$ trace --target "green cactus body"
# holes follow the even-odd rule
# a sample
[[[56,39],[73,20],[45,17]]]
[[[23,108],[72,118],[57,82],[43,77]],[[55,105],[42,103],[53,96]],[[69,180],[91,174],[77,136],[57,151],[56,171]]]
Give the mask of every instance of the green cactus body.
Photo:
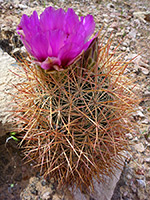
[[[86,52],[81,55],[73,65],[60,72],[47,72],[32,65],[26,63],[22,64],[23,74],[26,75],[26,82],[16,85],[17,93],[15,100],[17,104],[14,114],[20,125],[18,129],[22,134],[22,140],[21,145],[29,159],[36,160],[37,164],[41,169],[45,176],[49,175],[54,176],[55,180],[59,180],[60,185],[74,183],[78,186],[84,184],[88,186],[92,184],[92,178],[97,177],[99,178],[105,175],[111,176],[114,167],[119,167],[119,163],[122,158],[122,152],[128,148],[128,143],[125,135],[132,129],[133,125],[131,122],[131,112],[135,109],[136,97],[133,92],[129,89],[130,83],[128,78],[122,75],[127,65],[121,58],[117,58],[113,56],[109,56],[107,49],[108,45],[104,47],[98,47],[98,38],[96,38]]]

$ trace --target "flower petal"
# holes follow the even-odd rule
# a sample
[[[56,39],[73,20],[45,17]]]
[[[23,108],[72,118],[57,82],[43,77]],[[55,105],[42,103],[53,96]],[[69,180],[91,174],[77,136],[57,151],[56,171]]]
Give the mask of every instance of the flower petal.
[[[43,31],[48,31],[57,29],[61,29],[62,30],[64,25],[65,15],[65,11],[61,8],[57,10],[56,11],[53,7],[49,7],[47,8],[46,8],[44,12],[40,15],[40,26]]]
[[[88,15],[85,17],[81,17],[81,21],[85,29],[86,35],[85,40],[87,41],[94,32],[95,27],[95,23],[92,15]]]
[[[74,32],[75,30],[76,32],[75,27],[79,22],[78,16],[76,15],[73,9],[69,8],[68,9],[68,10],[65,16],[65,19],[64,30],[68,35]]]
[[[85,17],[81,17],[81,21],[75,13],[73,9],[69,8],[67,12],[62,9],[55,10],[53,7],[48,7],[40,16],[40,21],[35,10],[29,18],[27,15],[23,15],[20,23],[18,26],[17,30],[26,48],[31,55],[35,57],[37,62],[41,63],[41,67],[47,70],[51,70],[53,69],[57,70],[61,70],[74,61],[81,52],[86,50],[89,46],[93,40],[88,41],[91,35],[94,31],[95,25],[93,17],[89,15]]]
[[[60,50],[58,57],[59,57],[61,61],[61,65],[65,68],[68,64],[69,62],[70,64],[73,59],[74,61],[74,57],[75,59],[77,55],[80,54],[81,50],[82,51],[81,47],[73,43],[69,43],[67,44],[62,48]]]
[[[96,38],[96,36],[94,37],[86,43],[84,44],[83,49],[85,52],[87,49],[95,38]]]
[[[30,44],[34,57],[40,61],[41,61],[45,60],[48,56],[48,49],[50,52],[50,47],[46,37],[44,34],[37,33],[32,39],[30,43]]]
[[[84,35],[80,34],[80,35],[77,33],[70,35],[66,41],[65,44],[66,45],[69,43],[75,44],[75,45],[79,47],[77,48],[82,48],[82,47],[84,44]]]
[[[57,69],[55,70],[61,71],[61,67],[59,67],[61,63],[60,59],[58,58],[52,57],[48,57],[45,61],[41,63],[41,67],[46,70],[52,70]]]
[[[34,11],[32,15],[29,18],[28,16],[24,14],[22,17],[21,21],[17,28],[18,34],[20,34],[20,31],[18,30],[23,30],[23,36],[24,36],[26,40],[30,41],[30,40],[36,33],[40,31],[39,22],[38,15],[36,11]]]
[[[66,35],[62,30],[53,30],[55,31],[50,31],[49,34],[49,41],[52,51],[51,55],[50,53],[49,56],[56,57],[57,57],[60,49],[64,46],[64,42],[65,42],[67,36]]]

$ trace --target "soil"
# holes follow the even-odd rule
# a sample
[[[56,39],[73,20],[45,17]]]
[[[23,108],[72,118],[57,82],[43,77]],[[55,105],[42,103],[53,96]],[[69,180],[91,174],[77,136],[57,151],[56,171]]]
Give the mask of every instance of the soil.
[[[12,139],[8,140],[10,136],[9,134],[5,134],[5,135],[0,137],[0,200],[19,200],[20,198],[20,194],[27,184],[30,177],[36,174],[32,167],[30,166],[33,164],[25,164],[25,160],[23,160],[23,156],[18,148],[16,141]],[[1,126],[0,131],[3,131]]]

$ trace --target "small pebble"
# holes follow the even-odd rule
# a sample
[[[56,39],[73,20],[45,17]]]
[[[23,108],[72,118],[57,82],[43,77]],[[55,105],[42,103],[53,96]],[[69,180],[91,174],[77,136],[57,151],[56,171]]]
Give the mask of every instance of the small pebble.
[[[26,5],[20,4],[17,6],[21,9],[27,9],[29,7]]]
[[[42,180],[41,183],[42,186],[45,186],[46,184],[46,180]]]
[[[137,179],[137,182],[140,188],[141,186],[142,188],[146,187],[146,184],[144,180]]]
[[[129,174],[127,174],[127,179],[131,180],[132,178],[133,177]]]
[[[139,152],[144,152],[145,148],[143,144],[141,143],[137,143],[139,144],[135,144],[135,149]]]
[[[150,163],[150,156],[146,158],[143,160],[148,163]]]

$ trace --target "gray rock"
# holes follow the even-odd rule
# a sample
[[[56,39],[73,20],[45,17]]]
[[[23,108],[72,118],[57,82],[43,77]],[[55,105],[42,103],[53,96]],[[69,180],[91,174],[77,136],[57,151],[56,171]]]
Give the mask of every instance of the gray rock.
[[[61,200],[61,198],[58,194],[54,194],[52,200]]]
[[[150,163],[150,157],[146,157],[144,160],[145,162]]]
[[[139,144],[135,144],[135,149],[139,152],[144,152],[145,148],[143,144],[141,143],[137,143]]]
[[[150,97],[150,91],[145,91],[143,97]]]
[[[143,111],[138,110],[137,112],[133,114],[133,116],[137,116],[143,118],[145,118],[145,115],[141,112]]]
[[[120,169],[116,169],[114,170],[114,174],[111,178],[106,176],[105,179],[104,177],[105,182],[99,182],[94,179],[93,180],[94,188],[94,192],[89,195],[95,200],[110,200],[112,198],[114,191],[115,188],[118,181],[119,181],[123,168],[123,166],[120,166]],[[71,200],[77,200],[81,199],[83,200],[87,200],[87,198],[85,194],[81,193],[81,192],[78,188],[75,192],[74,190],[74,198]]]
[[[150,70],[143,67],[139,67],[139,68],[142,72],[144,75],[148,75],[150,71]]]
[[[11,65],[15,63],[16,63],[15,59],[10,56],[6,53],[5,53],[0,49],[0,87],[0,103],[1,101],[0,108],[0,120],[2,123],[2,125],[5,129],[7,133],[11,128],[11,124],[13,120],[13,119],[9,117],[12,115],[12,112],[11,112],[13,104],[12,101],[12,96],[9,94],[12,94],[14,90],[14,89],[11,84],[19,81],[18,77],[13,74],[12,71],[18,71]],[[0,133],[1,135],[6,134],[4,133]]]
[[[136,39],[137,31],[134,29],[133,29],[128,33],[130,34],[128,34],[131,39],[132,37],[132,40],[135,40]]]
[[[131,133],[127,133],[129,134],[126,134],[126,137],[130,140],[134,139],[133,138],[133,135]]]
[[[29,7],[26,5],[20,4],[18,5],[20,9],[27,9]]]
[[[49,199],[51,194],[49,191],[47,191],[42,195],[42,199]]]
[[[138,11],[140,12],[134,12],[133,15],[134,17],[138,18],[142,21],[146,23],[146,19],[145,21],[146,15],[147,17],[150,13],[150,12],[146,11],[144,12]]]
[[[131,141],[136,142],[138,142],[138,140],[139,142],[138,137],[136,137]]]
[[[150,122],[147,118],[143,120],[140,122],[143,124],[149,124]]]
[[[137,184],[138,182],[139,187],[143,188],[146,187],[146,184],[144,180],[137,179]]]

